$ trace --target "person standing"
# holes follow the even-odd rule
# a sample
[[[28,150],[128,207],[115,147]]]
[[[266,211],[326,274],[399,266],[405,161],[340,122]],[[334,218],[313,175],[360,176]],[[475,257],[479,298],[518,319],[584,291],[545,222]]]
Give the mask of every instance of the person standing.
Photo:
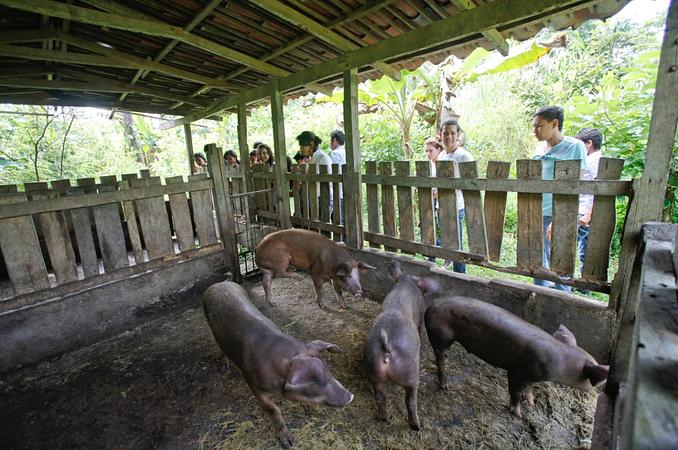
[[[585,178],[592,180],[597,178],[599,163],[602,155],[601,148],[603,138],[601,132],[595,128],[583,128],[576,134],[575,138],[583,142],[586,148],[587,155],[586,160],[588,168]],[[580,195],[579,200],[578,223],[578,254],[581,264],[581,271],[583,272],[584,263],[589,233],[589,227],[591,218],[594,195]]]
[[[464,148],[459,145],[459,135],[462,131],[458,123],[455,119],[450,119],[443,122],[440,128],[442,143],[444,151],[440,152],[437,159],[439,161],[453,161],[454,173],[455,177],[459,178],[459,162],[474,161],[473,156]],[[463,251],[463,221],[465,214],[465,208],[462,191],[457,189],[456,194],[457,222],[459,233],[459,249]],[[455,272],[462,273],[466,273],[466,268],[465,264],[459,262],[453,261],[452,265]]]
[[[343,167],[346,163],[345,140],[345,133],[337,128],[330,133],[330,147],[331,149],[330,158],[333,164],[338,164],[339,173],[342,173]],[[344,225],[344,209],[343,188],[343,184],[339,182],[340,208],[340,223]]]
[[[302,155],[307,158],[310,157],[309,163],[320,165],[326,165],[327,167],[328,174],[332,174],[332,161],[329,155],[322,151],[320,145],[323,141],[311,131],[304,131],[295,138],[299,144],[299,150]],[[330,183],[329,196],[330,215],[332,213],[333,207],[332,185]],[[318,196],[320,196],[320,189],[318,189]]]
[[[568,160],[581,160],[582,175],[588,168],[586,157],[586,148],[583,142],[575,138],[564,135],[562,131],[564,119],[564,112],[562,108],[557,106],[545,106],[536,111],[533,116],[533,131],[537,140],[545,142],[544,154],[536,156],[532,159],[538,159],[542,161],[542,180],[554,180],[555,161]],[[543,268],[550,269],[552,215],[552,208],[553,194],[544,192],[542,205],[543,221]],[[551,282],[534,278],[534,284],[547,287],[553,287],[559,290],[570,292],[572,287],[556,283],[554,287]]]

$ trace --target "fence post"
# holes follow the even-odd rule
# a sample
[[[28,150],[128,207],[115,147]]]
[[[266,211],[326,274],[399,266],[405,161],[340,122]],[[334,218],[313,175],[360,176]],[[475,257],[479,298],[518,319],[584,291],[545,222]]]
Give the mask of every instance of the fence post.
[[[230,266],[230,270],[233,276],[233,281],[240,282],[241,278],[240,268],[237,247],[238,246],[234,219],[231,202],[228,193],[227,180],[225,174],[225,167],[220,153],[217,149],[216,144],[207,144],[206,149],[209,172],[214,184],[213,192],[214,204],[221,237],[224,249],[226,263]]]
[[[283,229],[291,228],[290,213],[290,202],[289,189],[286,175],[286,148],[284,128],[284,120],[282,98],[282,94],[280,87],[279,79],[275,78],[272,83],[273,89],[271,96],[271,102],[272,124],[276,165],[275,163],[274,168],[278,213],[280,226]]]
[[[361,189],[362,185],[360,168],[361,164],[360,139],[358,116],[358,83],[357,68],[351,68],[343,72],[344,96],[344,117],[346,160],[346,170],[344,176],[345,228],[345,242],[348,247],[358,249],[363,248],[362,212]]]

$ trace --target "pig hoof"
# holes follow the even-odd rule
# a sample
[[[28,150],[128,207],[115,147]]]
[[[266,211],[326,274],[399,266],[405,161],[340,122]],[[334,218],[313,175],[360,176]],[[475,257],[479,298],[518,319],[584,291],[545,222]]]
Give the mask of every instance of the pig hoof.
[[[414,424],[410,424],[410,428],[414,431],[420,431],[420,424],[418,423],[412,423]]]
[[[280,433],[278,437],[280,443],[282,448],[287,449],[289,449],[293,444],[293,440],[290,434],[288,433]]]
[[[516,407],[511,406],[510,409],[513,414],[519,418],[523,418],[523,417],[520,405],[514,406]]]

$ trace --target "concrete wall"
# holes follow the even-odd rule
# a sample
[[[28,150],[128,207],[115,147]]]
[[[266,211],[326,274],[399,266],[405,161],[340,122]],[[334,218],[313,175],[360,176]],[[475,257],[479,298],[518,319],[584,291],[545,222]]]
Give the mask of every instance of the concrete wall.
[[[223,251],[184,260],[168,266],[148,271],[68,295],[51,299],[29,306],[0,313],[0,338],[2,345],[0,352],[0,372],[9,370],[78,348],[117,334],[149,320],[158,311],[199,305],[201,292],[209,285],[224,279],[224,268]]]
[[[589,301],[580,297],[526,283],[504,280],[493,280],[455,273],[439,268],[433,264],[405,256],[368,249],[362,250],[348,249],[354,258],[376,267],[378,269],[361,273],[361,283],[371,299],[382,301],[394,283],[387,271],[388,263],[395,258],[401,261],[403,270],[411,274],[421,276],[432,276],[441,282],[441,294],[449,294],[477,298],[501,307],[532,323],[550,333],[556,330],[561,323],[568,327],[577,338],[579,346],[583,348],[602,363],[608,363],[612,336],[616,315],[599,302]]]

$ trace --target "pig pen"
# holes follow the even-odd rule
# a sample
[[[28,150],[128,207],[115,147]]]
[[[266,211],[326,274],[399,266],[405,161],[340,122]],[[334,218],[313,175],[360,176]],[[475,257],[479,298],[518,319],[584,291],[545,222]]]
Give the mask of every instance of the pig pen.
[[[131,331],[16,371],[0,375],[0,441],[4,448],[227,448],[231,449],[279,448],[270,420],[253,396],[236,367],[225,368],[225,360],[211,335],[200,305],[201,291],[188,291],[179,305],[167,311],[147,311],[150,320]],[[355,396],[353,402],[343,409],[280,400],[278,404],[298,448],[576,448],[589,446],[597,392],[585,393],[548,383],[534,385],[536,407],[524,406],[524,420],[508,413],[508,395],[505,371],[491,367],[456,344],[448,351],[449,393],[442,393],[437,386],[434,358],[423,330],[418,408],[423,430],[414,433],[407,425],[403,390],[392,385],[388,390],[390,423],[378,422],[370,386],[361,371],[362,345],[380,305],[376,302],[347,299],[348,309],[339,310],[329,283],[324,287],[325,310],[311,303],[313,289],[309,276],[303,282],[287,279],[274,279],[273,294],[278,307],[267,306],[260,282],[244,283],[253,303],[285,332],[304,341],[323,339],[339,345],[345,352],[325,355],[330,370]]]

